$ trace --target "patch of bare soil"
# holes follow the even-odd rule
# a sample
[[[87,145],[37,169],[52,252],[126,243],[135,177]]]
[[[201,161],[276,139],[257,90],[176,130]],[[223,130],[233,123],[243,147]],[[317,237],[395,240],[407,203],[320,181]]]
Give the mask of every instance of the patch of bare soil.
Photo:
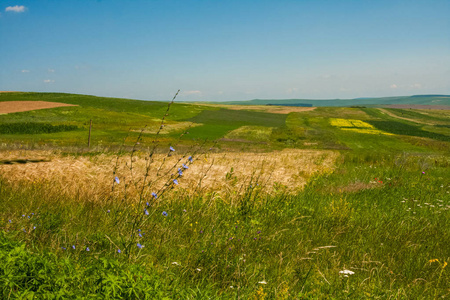
[[[201,105],[215,107],[219,107],[228,109],[233,110],[253,110],[261,112],[275,113],[280,114],[288,114],[292,112],[300,112],[311,111],[317,108],[315,107],[298,107],[267,105],[230,105],[212,104],[194,103],[197,105]]]
[[[415,109],[434,110],[450,110],[450,106],[446,105],[422,105],[404,104],[394,104],[386,106],[386,108],[408,109]]]
[[[178,193],[213,192],[220,196],[238,195],[247,189],[250,184],[270,193],[281,188],[289,192],[293,192],[303,187],[311,176],[316,173],[332,172],[338,153],[333,151],[289,149],[267,153],[250,153],[246,152],[230,153],[211,153],[194,156],[192,164],[185,155],[175,153],[170,156],[154,153],[146,181],[152,186],[145,192],[147,196],[169,186],[172,192]],[[83,195],[95,201],[102,198],[111,191],[115,176],[119,178],[120,184],[115,187],[116,191],[124,191],[125,184],[127,195],[136,195],[140,193],[149,157],[143,153],[136,153],[132,160],[129,156],[118,156],[102,154],[92,157],[84,157],[62,156],[49,151],[18,150],[9,152],[5,151],[0,152],[0,160],[7,161],[15,161],[19,160],[28,161],[32,160],[41,162],[28,163],[0,164],[0,173],[7,180],[11,182],[44,182],[59,191],[70,194]],[[178,177],[178,168],[182,168],[182,162],[189,167],[183,171],[182,176],[177,179],[179,184],[174,186],[173,179]],[[116,174],[112,173],[117,162]]]
[[[0,102],[0,114],[20,112],[35,110],[67,106],[78,106],[70,104],[53,102],[40,101],[7,101],[3,102]]]

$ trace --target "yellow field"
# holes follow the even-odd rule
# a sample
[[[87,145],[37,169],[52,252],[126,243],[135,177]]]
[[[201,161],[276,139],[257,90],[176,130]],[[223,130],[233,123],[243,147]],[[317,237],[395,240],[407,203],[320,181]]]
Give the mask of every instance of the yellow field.
[[[375,127],[370,124],[360,120],[350,119],[346,119],[332,118],[330,121],[331,125],[339,128],[346,131],[351,131],[360,133],[371,134],[376,134],[393,135],[393,134],[376,129]]]

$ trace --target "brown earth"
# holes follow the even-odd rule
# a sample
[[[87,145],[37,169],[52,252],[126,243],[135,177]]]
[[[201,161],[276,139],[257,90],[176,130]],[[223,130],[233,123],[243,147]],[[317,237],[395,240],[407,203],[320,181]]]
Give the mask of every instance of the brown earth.
[[[12,113],[19,112],[29,111],[33,110],[53,108],[57,107],[72,106],[78,106],[70,104],[53,102],[40,101],[7,101],[3,102],[0,102],[0,114]]]
[[[315,107],[294,107],[286,106],[264,105],[229,105],[213,104],[195,103],[196,105],[200,105],[213,107],[217,107],[224,108],[232,110],[253,110],[263,112],[282,114],[288,114],[292,112],[300,112],[311,111],[317,108]]]
[[[385,106],[387,108],[407,109],[413,109],[440,110],[450,110],[450,106],[446,105],[422,105],[404,104],[394,104]]]

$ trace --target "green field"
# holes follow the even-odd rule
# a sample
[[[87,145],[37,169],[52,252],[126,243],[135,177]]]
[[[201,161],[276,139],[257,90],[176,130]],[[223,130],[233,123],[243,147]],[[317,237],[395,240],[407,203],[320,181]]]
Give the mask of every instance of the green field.
[[[0,101],[50,101],[79,105],[0,115],[0,294],[2,299],[364,299],[440,299],[450,297],[450,152],[450,112],[442,110],[387,109],[390,114],[377,108],[319,107],[314,110],[284,114],[173,102],[165,118],[168,103],[50,93],[0,93]],[[270,154],[279,151],[332,152],[338,156],[332,167],[305,175],[299,157],[271,166],[274,175],[265,181],[257,173],[260,166],[249,160],[237,165],[228,165],[223,175],[210,179],[224,184],[221,190],[208,190],[184,185],[196,165],[203,161],[213,165],[217,156],[245,157],[247,153]],[[306,181],[305,185],[295,189],[279,182],[278,171],[293,166]],[[116,166],[110,170],[88,169],[89,164],[95,165],[100,161],[107,161]],[[239,168],[248,169],[252,175],[240,182],[235,173]],[[65,178],[51,177],[52,172],[65,162],[69,167],[61,172]],[[324,153],[311,163],[319,168],[326,158]],[[87,146],[90,119],[92,120],[91,147]],[[52,165],[49,169],[39,168],[44,162]],[[121,175],[119,168],[128,170],[130,175]],[[148,161],[147,169],[135,165]]]

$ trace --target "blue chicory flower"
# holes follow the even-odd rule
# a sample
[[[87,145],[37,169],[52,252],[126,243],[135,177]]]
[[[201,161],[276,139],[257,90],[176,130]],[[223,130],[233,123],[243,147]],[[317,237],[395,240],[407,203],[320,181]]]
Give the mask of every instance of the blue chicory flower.
[[[143,246],[139,243],[137,243],[137,247],[141,249]]]
[[[149,213],[145,208],[144,211],[145,215],[149,215]]]
[[[86,251],[90,251],[89,246],[88,248],[87,246]]]
[[[188,169],[188,166],[184,164],[182,164],[182,166],[184,169]]]
[[[165,210],[164,212],[163,210],[162,215],[166,217],[168,214]]]
[[[120,184],[120,181],[118,177],[116,175],[115,180],[115,182],[118,184]]]
[[[119,248],[117,252],[120,254],[121,252],[121,250]]]
[[[177,179],[174,179],[173,182],[174,184],[178,185],[178,183]]]
[[[189,156],[188,160],[191,162],[193,162],[193,160],[192,156]]]
[[[157,198],[158,197],[156,193],[152,192],[151,194],[156,200]]]
[[[72,245],[72,249],[76,250],[74,249],[76,249],[75,245]]]
[[[171,146],[169,147],[170,151],[174,152],[176,150]]]

